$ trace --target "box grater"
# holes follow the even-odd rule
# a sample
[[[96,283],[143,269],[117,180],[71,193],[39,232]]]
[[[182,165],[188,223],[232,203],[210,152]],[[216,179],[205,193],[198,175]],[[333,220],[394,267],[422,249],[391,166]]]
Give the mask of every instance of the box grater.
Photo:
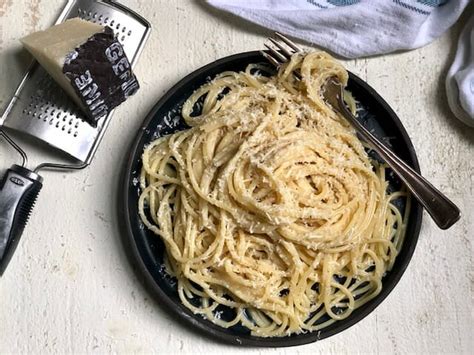
[[[33,62],[20,83],[0,120],[0,135],[15,149],[19,152],[23,160],[22,165],[14,165],[8,169],[0,183],[0,276],[3,274],[15,250],[42,185],[42,179],[38,172],[43,169],[63,169],[67,170],[82,169],[90,164],[111,119],[113,112],[99,120],[96,127],[89,125],[84,119],[84,115],[73,102],[37,62]],[[79,17],[92,22],[111,27],[124,49],[133,68],[151,31],[151,25],[141,16],[114,0],[69,0],[56,22],[58,24],[70,18]],[[65,164],[43,163],[31,170],[26,167],[27,157],[25,153],[9,133],[23,135],[46,144],[65,154],[72,162]]]

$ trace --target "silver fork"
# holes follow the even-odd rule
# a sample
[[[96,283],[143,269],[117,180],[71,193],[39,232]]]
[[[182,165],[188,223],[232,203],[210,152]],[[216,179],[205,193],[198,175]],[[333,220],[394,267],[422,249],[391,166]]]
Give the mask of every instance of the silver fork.
[[[460,211],[458,207],[423,177],[410,167],[360,123],[357,119],[348,109],[343,98],[343,92],[344,88],[337,77],[333,77],[328,80],[323,89],[323,97],[332,107],[350,122],[365,141],[371,144],[372,148],[392,169],[400,178],[415,197],[424,207],[438,226],[442,229],[447,229],[459,220],[460,216]],[[304,51],[288,38],[277,32],[274,33],[277,39],[267,38],[273,45],[264,44],[268,50],[260,52],[267,60],[277,68],[289,60],[293,54]]]

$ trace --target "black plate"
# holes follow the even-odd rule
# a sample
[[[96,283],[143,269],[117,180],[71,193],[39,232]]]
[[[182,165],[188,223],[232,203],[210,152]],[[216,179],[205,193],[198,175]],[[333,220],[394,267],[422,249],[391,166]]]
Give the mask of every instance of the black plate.
[[[216,75],[226,70],[241,71],[250,63],[264,62],[258,51],[238,54],[223,58],[205,66],[190,74],[178,83],[161,98],[147,116],[130,149],[124,169],[120,192],[121,200],[119,206],[120,221],[122,222],[124,243],[130,259],[139,275],[144,277],[144,282],[158,304],[165,306],[177,319],[205,333],[214,339],[238,345],[279,347],[305,344],[334,335],[355,324],[375,309],[396,285],[407,267],[416,246],[421,225],[422,209],[417,202],[413,201],[404,244],[392,270],[383,278],[383,288],[380,294],[362,307],[356,310],[346,319],[336,322],[320,331],[280,338],[263,338],[251,336],[247,328],[240,326],[224,329],[210,322],[199,315],[195,315],[181,304],[176,291],[176,282],[167,275],[162,264],[164,247],[159,237],[148,231],[140,221],[137,204],[139,195],[138,177],[141,169],[141,156],[144,146],[160,135],[168,134],[187,127],[180,116],[182,104],[193,92]],[[419,172],[419,166],[413,146],[399,119],[386,102],[367,84],[351,73],[348,87],[360,104],[359,118],[379,137],[383,138],[402,159]],[[390,186],[395,187],[401,183],[393,176],[390,180]]]

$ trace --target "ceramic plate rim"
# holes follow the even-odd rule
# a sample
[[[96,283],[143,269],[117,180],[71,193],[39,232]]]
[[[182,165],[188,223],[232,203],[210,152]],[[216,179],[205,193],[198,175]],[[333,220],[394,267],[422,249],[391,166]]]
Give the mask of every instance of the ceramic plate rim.
[[[405,271],[413,255],[419,235],[422,221],[422,208],[417,202],[413,201],[415,220],[412,235],[408,236],[411,240],[406,253],[405,258],[400,267],[391,271],[392,277],[390,284],[385,284],[380,294],[367,304],[358,309],[356,314],[345,320],[339,321],[332,329],[286,337],[277,338],[245,337],[238,334],[234,335],[227,333],[225,329],[206,321],[200,315],[194,315],[182,306],[178,307],[175,301],[168,297],[155,281],[150,271],[146,266],[137,247],[131,222],[129,189],[131,182],[131,171],[140,144],[144,136],[144,132],[153,119],[156,113],[179,89],[213,68],[228,62],[240,60],[248,60],[253,57],[260,56],[259,51],[249,51],[227,56],[210,63],[188,74],[164,94],[157,102],[147,115],[127,152],[128,157],[124,160],[119,187],[118,215],[121,226],[121,237],[130,262],[135,269],[137,276],[142,276],[144,285],[153,296],[156,302],[164,305],[169,314],[177,315],[180,321],[218,341],[236,345],[264,347],[284,347],[307,344],[329,337],[346,329],[357,323],[373,311],[388,295],[398,283]],[[416,171],[420,171],[415,149],[404,127],[396,114],[380,95],[364,81],[350,72],[350,80],[354,80],[356,84],[363,87],[385,110],[399,131],[410,156],[412,166]]]

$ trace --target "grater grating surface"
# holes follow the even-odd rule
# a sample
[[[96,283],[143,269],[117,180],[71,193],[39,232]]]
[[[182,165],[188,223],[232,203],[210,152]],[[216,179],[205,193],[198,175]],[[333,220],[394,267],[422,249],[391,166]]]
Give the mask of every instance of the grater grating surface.
[[[0,119],[0,128],[5,127],[10,130],[34,137],[68,154],[77,160],[86,164],[90,163],[111,119],[113,112],[99,120],[97,127],[93,127],[84,121],[84,115],[41,66],[34,62],[25,75],[3,115]],[[147,21],[137,14],[113,0],[69,0],[65,8],[56,23],[60,23],[69,18],[79,17],[92,22],[111,27],[124,48],[133,68],[152,27]]]

